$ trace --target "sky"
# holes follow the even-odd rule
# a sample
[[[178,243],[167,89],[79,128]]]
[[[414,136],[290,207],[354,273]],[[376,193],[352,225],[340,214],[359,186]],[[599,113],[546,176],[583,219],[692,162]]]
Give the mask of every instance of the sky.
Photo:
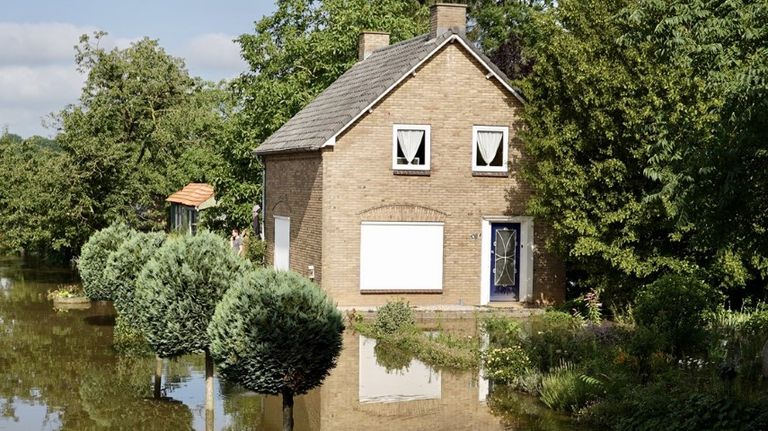
[[[123,48],[143,37],[158,39],[161,46],[170,54],[184,59],[191,75],[214,81],[236,77],[248,67],[240,57],[239,46],[232,40],[240,34],[253,32],[254,22],[277,9],[272,0],[4,0],[0,0],[0,128],[25,137],[39,135],[51,137],[55,131],[43,127],[43,119],[50,113],[59,111],[68,104],[77,102],[85,77],[76,70],[74,63],[74,48],[81,34],[101,30],[109,33],[105,46]]]

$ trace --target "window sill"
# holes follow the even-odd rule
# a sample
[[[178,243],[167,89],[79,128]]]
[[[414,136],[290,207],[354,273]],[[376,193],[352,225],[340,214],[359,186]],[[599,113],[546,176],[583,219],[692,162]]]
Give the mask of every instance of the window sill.
[[[508,177],[510,172],[506,171],[501,172],[491,171],[476,171],[472,170],[472,176],[475,177]]]
[[[431,172],[431,170],[413,170],[397,169],[393,169],[393,171],[392,171],[394,175],[411,176],[430,176]]]
[[[441,294],[444,292],[440,289],[378,289],[376,290],[360,290],[360,293],[364,295],[371,294],[435,294]]]

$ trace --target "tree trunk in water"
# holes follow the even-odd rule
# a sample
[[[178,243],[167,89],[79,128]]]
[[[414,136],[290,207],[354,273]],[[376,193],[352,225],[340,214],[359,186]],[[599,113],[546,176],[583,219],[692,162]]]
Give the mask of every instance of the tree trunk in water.
[[[159,399],[161,396],[162,369],[163,364],[162,359],[158,356],[156,356],[156,365],[154,379],[154,389],[153,393],[155,399]]]
[[[214,385],[213,378],[214,370],[213,361],[208,350],[206,348],[205,355],[205,360],[206,400],[205,404],[206,412],[206,429],[213,430],[214,418]]]
[[[283,400],[283,431],[293,431],[293,392],[289,389],[284,389],[282,394]]]

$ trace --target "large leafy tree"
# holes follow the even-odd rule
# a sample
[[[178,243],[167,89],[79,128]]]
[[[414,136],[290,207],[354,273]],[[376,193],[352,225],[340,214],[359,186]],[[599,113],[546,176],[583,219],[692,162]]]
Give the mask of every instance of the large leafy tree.
[[[765,285],[764,200],[765,173],[758,168],[764,158],[765,84],[765,2],[741,6],[724,2],[666,2],[618,0],[573,0],[559,2],[557,7],[535,17],[542,38],[534,45],[535,67],[523,86],[529,101],[524,115],[529,128],[524,138],[532,162],[527,166],[527,177],[538,192],[529,204],[533,213],[551,222],[554,230],[553,246],[570,262],[572,278],[582,286],[602,288],[617,302],[630,299],[636,287],[666,272],[702,272],[712,282],[724,288]]]
[[[540,13],[554,6],[556,2],[552,0],[475,0],[470,3],[469,14],[474,24],[469,33],[470,37],[476,40],[494,64],[504,71],[509,78],[514,80],[523,78],[530,74],[535,63],[535,59],[530,48],[541,38],[540,27],[535,24],[535,16]]]
[[[620,42],[623,46],[635,46],[663,72],[643,80],[649,94],[645,99],[654,110],[645,117],[646,143],[652,152],[646,174],[663,186],[653,197],[667,204],[675,221],[675,235],[689,234],[692,240],[690,253],[709,270],[710,280],[738,296],[753,294],[764,295],[768,273],[768,159],[768,1],[727,1],[719,0],[658,2],[643,0],[633,4],[623,12],[620,21],[627,28]]]
[[[106,50],[98,44],[105,33],[96,33],[92,38],[84,35],[77,48],[76,65],[87,77],[79,103],[67,107],[54,118],[61,131],[57,139],[62,148],[71,158],[77,171],[81,173],[82,187],[92,203],[89,214],[89,227],[98,228],[116,220],[124,220],[137,227],[160,228],[166,219],[164,198],[188,181],[194,180],[203,181],[218,161],[212,149],[218,141],[223,115],[220,109],[221,101],[227,97],[224,91],[189,76],[182,61],[167,54],[155,40],[143,39],[124,49]]]
[[[91,201],[82,188],[80,173],[74,169],[71,157],[62,151],[54,141],[39,137],[33,137],[25,140],[15,135],[4,133],[0,138],[0,211],[0,251],[15,252],[20,250],[41,254],[56,253],[70,257],[88,237],[89,231],[86,221],[90,213]]]

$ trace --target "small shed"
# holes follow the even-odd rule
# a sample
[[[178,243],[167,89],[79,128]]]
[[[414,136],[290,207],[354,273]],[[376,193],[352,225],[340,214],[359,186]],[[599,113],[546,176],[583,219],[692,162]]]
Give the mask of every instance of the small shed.
[[[173,194],[165,200],[171,203],[170,211],[169,224],[171,231],[179,231],[195,235],[199,221],[199,212],[205,209],[216,206],[214,190],[211,185],[203,183],[191,183]]]

